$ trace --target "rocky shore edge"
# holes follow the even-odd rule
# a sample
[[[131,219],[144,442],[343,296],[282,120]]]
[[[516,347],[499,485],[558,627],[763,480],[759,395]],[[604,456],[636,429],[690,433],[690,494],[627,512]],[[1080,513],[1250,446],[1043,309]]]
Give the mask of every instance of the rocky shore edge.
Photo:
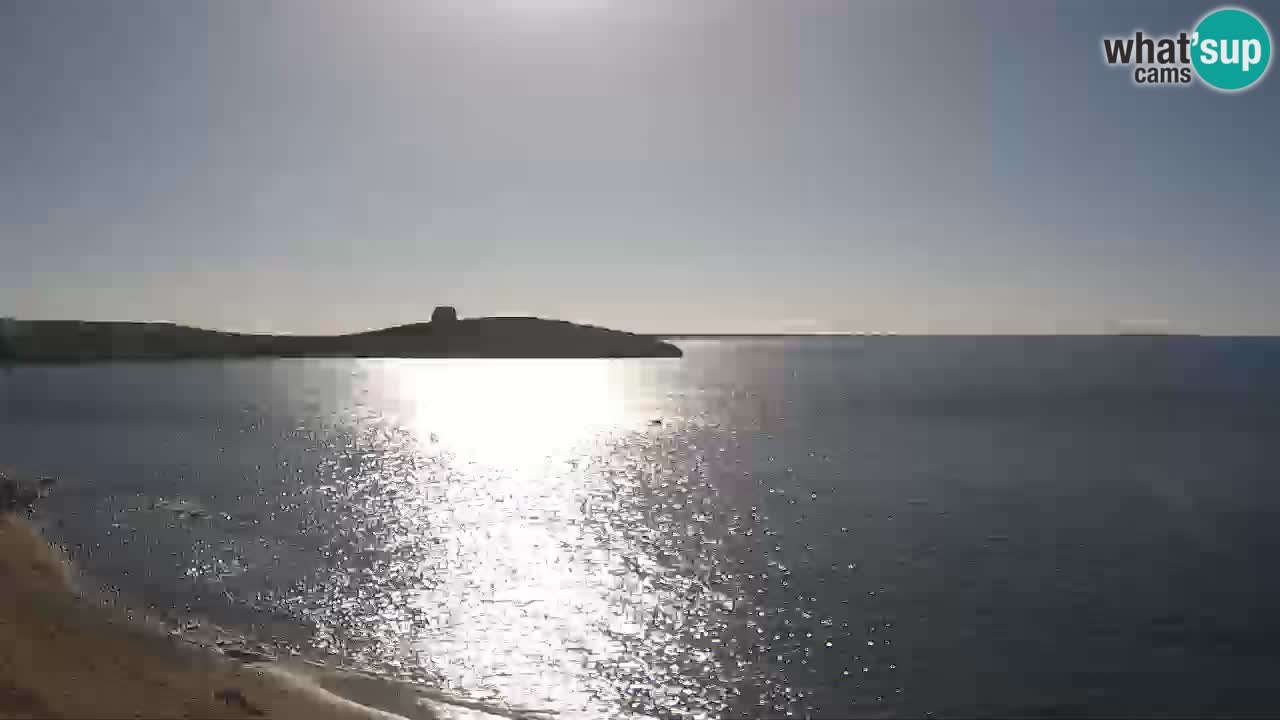
[[[90,718],[113,717],[158,718],[282,718],[288,720],[546,720],[556,713],[507,708],[468,701],[435,689],[300,658],[281,658],[216,627],[198,624],[176,628],[81,591],[63,551],[49,544],[26,517],[34,504],[57,484],[50,478],[28,478],[0,470],[0,718]]]

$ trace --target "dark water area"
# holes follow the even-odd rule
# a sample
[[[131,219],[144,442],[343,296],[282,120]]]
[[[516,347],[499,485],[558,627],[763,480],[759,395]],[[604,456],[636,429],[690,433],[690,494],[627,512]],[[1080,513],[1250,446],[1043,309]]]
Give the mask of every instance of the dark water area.
[[[1280,340],[1260,338],[874,338],[683,340],[684,359],[583,361],[294,360],[15,368],[0,374],[0,463],[59,477],[38,518],[89,577],[134,601],[244,628],[308,652],[335,654],[345,662],[579,717],[1276,715],[1280,707],[1271,686],[1280,672],[1280,578],[1271,570],[1280,547]]]

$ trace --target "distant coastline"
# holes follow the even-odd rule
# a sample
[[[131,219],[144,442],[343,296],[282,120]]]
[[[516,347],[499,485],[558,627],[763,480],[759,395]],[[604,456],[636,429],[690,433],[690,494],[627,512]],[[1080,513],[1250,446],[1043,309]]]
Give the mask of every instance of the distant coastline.
[[[567,322],[528,317],[494,317],[459,319],[451,308],[437,308],[431,321],[353,334],[325,336],[249,334],[209,330],[167,323],[57,321],[10,321],[0,363],[28,364],[235,358],[310,357],[485,358],[587,358],[682,357],[681,349],[656,337]]]
[[[1193,333],[995,333],[982,334],[962,333],[907,333],[885,332],[821,332],[819,333],[683,333],[661,334],[657,336],[668,340],[697,339],[806,338],[874,338],[889,337],[912,338],[1174,338],[1247,337],[1277,337],[1269,335],[1209,335]]]

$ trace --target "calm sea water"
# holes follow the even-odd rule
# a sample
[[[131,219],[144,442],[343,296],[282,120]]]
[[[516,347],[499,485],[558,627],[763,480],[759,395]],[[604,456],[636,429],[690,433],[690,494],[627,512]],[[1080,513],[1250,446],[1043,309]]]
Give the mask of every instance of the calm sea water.
[[[40,517],[89,577],[136,601],[240,627],[304,650],[577,718],[651,716],[1276,714],[1280,701],[1272,689],[1280,671],[1280,456],[1280,341],[1263,339],[887,338],[683,342],[683,360],[569,361],[298,360],[25,368],[0,373],[0,461],[60,477]]]

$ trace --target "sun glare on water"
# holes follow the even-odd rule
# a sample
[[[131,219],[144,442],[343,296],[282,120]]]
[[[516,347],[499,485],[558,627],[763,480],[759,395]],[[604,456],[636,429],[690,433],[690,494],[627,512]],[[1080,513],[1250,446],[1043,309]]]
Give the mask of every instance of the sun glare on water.
[[[382,539],[387,547],[402,547],[425,571],[430,583],[400,589],[416,613],[432,619],[403,635],[405,643],[430,656],[448,681],[464,688],[495,688],[515,703],[543,703],[574,716],[596,716],[607,711],[609,690],[584,669],[584,662],[623,662],[626,656],[618,637],[641,637],[656,600],[626,585],[624,555],[639,556],[637,549],[623,554],[606,544],[590,529],[593,512],[588,468],[609,438],[646,429],[648,417],[627,411],[618,365],[605,361],[409,360],[373,364],[383,398],[396,398],[397,408],[377,421],[409,431],[425,459],[415,476],[416,491],[384,506],[383,526],[400,528]]]
[[[458,462],[473,462],[510,472],[573,449],[577,445],[590,441],[595,433],[622,426],[626,421],[623,399],[608,362],[590,360],[580,361],[534,360],[479,360],[458,362],[406,361],[396,372],[397,393],[409,404],[409,426],[417,437],[452,454]]]

